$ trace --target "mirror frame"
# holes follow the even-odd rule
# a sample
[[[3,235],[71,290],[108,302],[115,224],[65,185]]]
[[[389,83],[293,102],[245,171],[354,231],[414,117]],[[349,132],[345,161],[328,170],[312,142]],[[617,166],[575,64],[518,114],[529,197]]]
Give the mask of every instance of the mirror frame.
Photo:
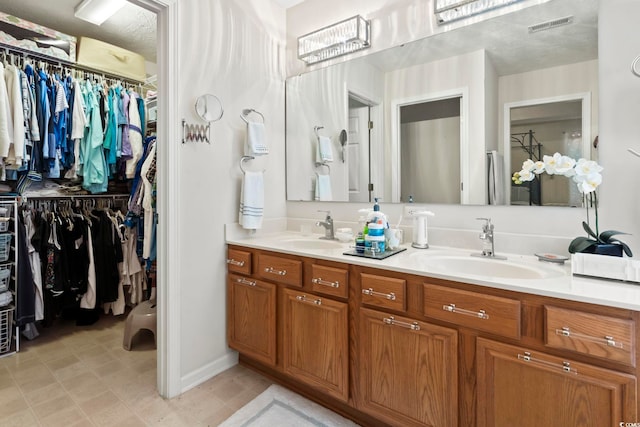
[[[580,100],[582,103],[582,157],[588,159],[592,159],[591,146],[592,137],[591,134],[591,102],[592,94],[589,92],[581,92],[572,94],[564,95],[505,103],[503,115],[504,119],[503,125],[503,155],[505,170],[510,169],[511,161],[511,146],[510,141],[511,131],[511,109],[515,108],[559,102],[568,101],[576,101]],[[505,185],[505,204],[511,207],[511,188],[512,182],[509,176],[506,176]],[[511,170],[510,174],[514,173]]]

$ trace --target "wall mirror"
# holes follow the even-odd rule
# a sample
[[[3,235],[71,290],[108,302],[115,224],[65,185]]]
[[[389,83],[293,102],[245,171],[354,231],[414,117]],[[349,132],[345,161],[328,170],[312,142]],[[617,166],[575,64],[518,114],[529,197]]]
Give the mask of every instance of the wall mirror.
[[[467,204],[488,204],[490,185],[498,186],[506,204],[511,204],[511,152],[505,141],[505,106],[584,93],[591,94],[581,111],[587,111],[590,135],[597,135],[597,99],[597,22],[598,0],[551,0],[544,2],[524,2],[522,8],[514,12],[418,40],[393,48],[288,78],[286,82],[286,123],[287,201],[313,201],[317,175],[330,173],[332,201],[371,201],[373,197],[381,197],[384,202],[413,202]],[[422,127],[435,118],[424,120],[407,119],[409,105],[459,97],[460,118],[441,121],[426,133]],[[330,138],[333,157],[330,168],[318,167],[318,140],[314,127],[322,127],[323,135]],[[500,160],[502,173],[490,177],[488,153]],[[448,172],[447,178],[440,174],[436,178],[425,173],[440,167]],[[449,188],[447,197],[437,194],[445,187]],[[454,129],[454,134],[445,133],[444,129]],[[547,30],[530,31],[533,26]],[[347,133],[346,143],[339,138]],[[454,149],[452,140],[459,141]],[[440,151],[441,146],[452,149]]]

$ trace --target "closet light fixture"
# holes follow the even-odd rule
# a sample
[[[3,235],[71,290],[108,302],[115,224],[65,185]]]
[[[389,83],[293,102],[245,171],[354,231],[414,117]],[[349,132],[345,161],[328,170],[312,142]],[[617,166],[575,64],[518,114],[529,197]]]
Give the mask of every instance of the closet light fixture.
[[[438,24],[443,25],[458,20],[466,18],[486,12],[498,8],[522,1],[523,0],[434,0],[434,13]]]
[[[84,0],[77,6],[76,6],[74,15],[78,18],[87,21],[96,25],[100,25],[112,16],[124,6],[127,0]]]
[[[367,48],[371,46],[370,39],[370,22],[365,19],[360,14],[302,36],[298,38],[298,58],[307,63],[307,65],[330,59]]]

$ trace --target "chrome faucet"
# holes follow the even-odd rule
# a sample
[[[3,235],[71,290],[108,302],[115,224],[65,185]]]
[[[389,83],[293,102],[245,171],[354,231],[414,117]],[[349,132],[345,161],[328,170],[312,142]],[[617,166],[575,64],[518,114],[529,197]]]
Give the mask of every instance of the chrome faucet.
[[[316,222],[316,226],[321,226],[325,228],[325,236],[319,238],[322,239],[331,240],[335,240],[334,229],[334,225],[333,220],[331,216],[331,212],[323,210],[318,210],[318,212],[324,212],[327,214],[325,220]]]
[[[477,256],[498,259],[506,259],[506,257],[500,256],[495,255],[494,238],[494,226],[491,222],[491,218],[475,218],[478,220],[485,221],[482,227],[482,231],[479,236],[480,239],[483,243],[483,249],[481,253],[471,255]]]

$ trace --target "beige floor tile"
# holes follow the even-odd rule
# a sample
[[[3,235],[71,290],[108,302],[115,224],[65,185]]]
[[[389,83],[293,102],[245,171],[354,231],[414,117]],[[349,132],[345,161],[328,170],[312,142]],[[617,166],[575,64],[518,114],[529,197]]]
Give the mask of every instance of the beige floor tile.
[[[12,396],[3,397],[0,401],[0,425],[2,425],[5,418],[8,418],[29,409],[29,405],[22,395],[18,392]]]
[[[38,405],[50,400],[62,397],[67,395],[67,392],[61,384],[57,382],[53,383],[37,389],[35,389],[29,392],[25,392],[24,395],[28,403],[32,406]]]
[[[13,378],[10,373],[9,369],[5,367],[0,367],[0,390],[7,387],[15,386],[16,384]]]
[[[125,420],[138,418],[122,401],[118,403],[104,408],[100,411],[90,416],[90,418],[93,423],[98,426],[107,426],[112,427],[117,426],[121,426]]]
[[[222,406],[224,407],[219,408],[216,412],[207,418],[201,421],[206,425],[209,426],[217,426],[228,418],[236,412],[232,409],[226,406]]]
[[[198,427],[206,425],[201,423],[189,416],[175,412],[171,412],[157,420],[151,422],[147,421],[147,426],[160,426],[183,427]]]
[[[234,382],[233,378],[229,378],[211,385],[209,389],[214,397],[218,397],[224,404],[237,396],[242,393],[245,389],[244,387]]]
[[[158,395],[154,396],[146,396],[134,403],[130,403],[129,406],[139,418],[148,424],[157,424],[159,420],[163,419],[172,412],[174,412],[174,408],[170,405],[169,401],[164,399]]]
[[[44,372],[40,375],[28,379],[24,379],[19,382],[19,386],[23,393],[27,394],[50,385],[57,383],[56,378],[49,372]]]
[[[32,406],[33,410],[39,419],[49,418],[54,415],[58,414],[60,412],[67,411],[71,409],[75,409],[79,410],[71,397],[65,394],[65,395],[52,399],[46,401],[37,405]]]
[[[40,422],[43,426],[50,427],[68,427],[72,425],[91,425],[90,421],[77,406],[71,406],[51,414],[39,417]]]
[[[89,373],[92,371],[81,361],[60,369],[58,369],[52,372],[53,374],[59,382],[63,382],[69,379],[77,376],[84,373]]]
[[[87,416],[91,417],[96,414],[111,406],[115,406],[121,404],[122,402],[112,391],[106,391],[92,398],[79,403],[78,405]]]
[[[79,358],[71,353],[67,355],[59,358],[53,359],[54,358],[49,358],[44,362],[47,367],[53,372],[58,370],[63,369],[81,362]]]
[[[108,386],[104,383],[92,372],[87,372],[63,381],[62,384],[68,392],[69,395],[78,402],[82,402],[93,398],[107,390],[108,390]]]
[[[39,426],[39,424],[36,417],[30,409],[26,409],[12,415],[7,418],[0,418],[0,424],[4,427],[30,427]]]

